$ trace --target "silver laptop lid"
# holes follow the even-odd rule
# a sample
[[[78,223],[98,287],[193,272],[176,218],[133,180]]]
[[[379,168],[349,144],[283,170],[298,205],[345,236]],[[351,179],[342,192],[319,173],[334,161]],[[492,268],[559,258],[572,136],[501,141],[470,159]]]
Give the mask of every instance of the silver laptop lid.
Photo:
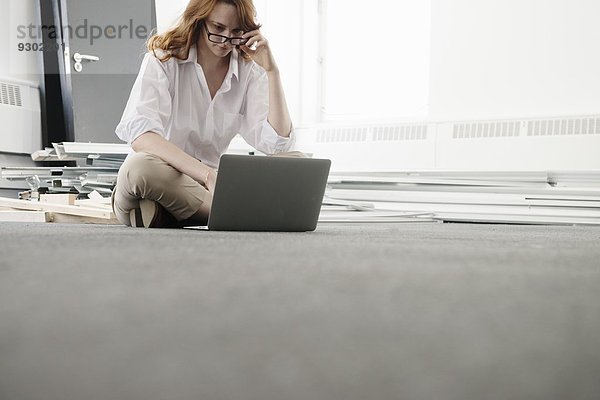
[[[263,231],[312,231],[316,228],[331,164],[331,160],[321,159],[253,156],[223,155],[221,159],[208,227],[211,230]]]

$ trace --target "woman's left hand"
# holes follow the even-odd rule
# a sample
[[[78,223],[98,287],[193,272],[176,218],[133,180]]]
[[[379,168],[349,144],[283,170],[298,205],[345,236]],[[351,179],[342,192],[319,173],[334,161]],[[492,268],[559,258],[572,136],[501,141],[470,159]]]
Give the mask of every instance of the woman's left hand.
[[[245,33],[242,37],[248,39],[250,39],[243,45],[238,47],[267,72],[272,72],[277,70],[277,66],[270,48],[268,40],[261,34],[260,30],[256,30]]]
[[[217,171],[209,167],[210,169],[207,175],[205,184],[204,185],[207,190],[212,194],[214,194],[215,190],[216,183],[217,177]]]

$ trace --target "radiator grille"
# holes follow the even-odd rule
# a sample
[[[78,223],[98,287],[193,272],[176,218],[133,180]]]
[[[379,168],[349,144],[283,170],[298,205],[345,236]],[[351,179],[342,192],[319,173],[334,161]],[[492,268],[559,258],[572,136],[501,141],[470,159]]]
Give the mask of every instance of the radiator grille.
[[[22,105],[21,90],[20,86],[4,83],[0,83],[0,104],[10,105],[15,106],[21,107]]]
[[[317,130],[317,142],[322,143],[345,142],[363,142],[367,140],[368,128],[347,128],[338,127],[334,128],[325,128]]]
[[[317,143],[352,142],[364,142],[372,140],[377,142],[390,141],[407,141],[426,140],[428,136],[428,125],[424,124],[417,125],[397,125],[370,127],[340,127],[322,128],[317,131]]]
[[[590,117],[586,118],[554,119],[533,120],[528,122],[527,127],[527,136],[534,136],[579,135],[600,134],[600,117]]]
[[[458,139],[494,138],[509,137],[515,137],[520,135],[520,122],[516,121],[498,121],[496,122],[485,122],[463,123],[455,124],[453,128],[453,138]]]
[[[426,140],[428,133],[428,125],[411,125],[409,126],[379,127],[374,129],[373,136],[373,141],[395,141],[418,140]]]

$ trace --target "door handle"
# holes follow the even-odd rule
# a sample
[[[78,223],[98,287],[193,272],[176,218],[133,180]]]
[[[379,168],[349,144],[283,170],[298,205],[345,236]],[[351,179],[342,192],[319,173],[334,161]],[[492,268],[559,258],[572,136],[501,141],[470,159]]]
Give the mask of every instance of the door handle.
[[[79,53],[75,53],[73,57],[75,61],[75,62],[82,63],[80,62],[84,60],[91,61],[99,61],[100,59],[99,57],[90,55],[82,55]]]
[[[82,62],[83,61],[95,62],[100,60],[100,58],[96,56],[90,55],[83,55],[79,53],[75,53],[73,56],[74,62],[75,60],[74,69],[78,72],[82,72],[83,69]]]

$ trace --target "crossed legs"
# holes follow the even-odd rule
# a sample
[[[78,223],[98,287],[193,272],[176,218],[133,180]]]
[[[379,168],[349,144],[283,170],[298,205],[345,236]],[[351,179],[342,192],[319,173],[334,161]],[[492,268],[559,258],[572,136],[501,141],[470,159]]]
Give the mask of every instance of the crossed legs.
[[[205,187],[187,175],[182,173],[155,155],[143,152],[130,154],[119,170],[116,186],[113,193],[113,209],[118,220],[125,225],[130,226],[130,211],[140,208],[140,199],[156,201],[182,225],[201,225],[206,224],[212,202],[212,196]]]

